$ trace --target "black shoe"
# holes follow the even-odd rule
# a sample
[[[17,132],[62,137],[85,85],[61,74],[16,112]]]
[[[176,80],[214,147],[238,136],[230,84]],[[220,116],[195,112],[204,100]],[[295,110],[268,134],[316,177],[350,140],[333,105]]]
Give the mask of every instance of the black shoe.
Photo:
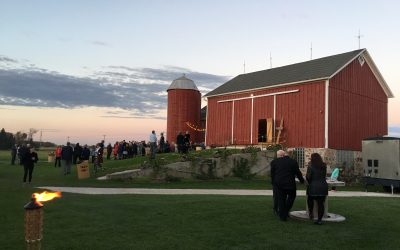
[[[320,220],[317,221],[313,223],[317,225],[322,225],[322,221],[318,221]]]
[[[281,216],[280,220],[283,221],[287,221],[287,218],[282,218]]]

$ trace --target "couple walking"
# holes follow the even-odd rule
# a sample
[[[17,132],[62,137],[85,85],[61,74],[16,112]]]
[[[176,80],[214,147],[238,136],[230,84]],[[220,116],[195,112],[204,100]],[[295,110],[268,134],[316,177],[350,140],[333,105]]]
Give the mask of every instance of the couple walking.
[[[286,221],[289,215],[289,212],[292,207],[296,197],[296,186],[295,177],[297,177],[301,183],[305,182],[296,160],[290,158],[286,152],[282,150],[277,150],[277,158],[271,162],[271,178],[273,187],[274,201],[274,212],[277,213],[282,221]],[[314,200],[317,201],[318,207],[318,219],[315,224],[322,224],[322,219],[324,212],[324,202],[328,192],[328,186],[326,182],[326,165],[322,160],[321,156],[317,153],[313,153],[311,156],[311,161],[307,170],[306,178],[307,180],[307,201],[309,209],[309,216],[312,221],[313,219],[313,206]]]

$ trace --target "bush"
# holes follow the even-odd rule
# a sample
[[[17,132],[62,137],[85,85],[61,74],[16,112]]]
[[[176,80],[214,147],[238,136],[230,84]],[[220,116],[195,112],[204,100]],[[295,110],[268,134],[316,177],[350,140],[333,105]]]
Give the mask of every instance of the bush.
[[[248,160],[244,158],[240,158],[239,162],[235,160],[234,162],[233,173],[234,176],[240,178],[244,180],[249,180],[253,179],[256,174],[257,173],[251,173],[251,167]]]

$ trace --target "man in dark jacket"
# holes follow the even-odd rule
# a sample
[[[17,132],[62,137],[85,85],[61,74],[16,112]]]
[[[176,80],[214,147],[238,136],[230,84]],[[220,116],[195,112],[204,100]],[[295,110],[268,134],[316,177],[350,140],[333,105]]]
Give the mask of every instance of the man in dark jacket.
[[[26,184],[27,176],[29,184],[31,183],[34,164],[37,163],[38,159],[38,156],[36,152],[35,151],[31,151],[29,143],[22,153],[22,162],[24,169],[23,183]],[[29,178],[28,176],[29,174]]]
[[[176,143],[178,148],[178,152],[181,153],[183,153],[184,141],[184,137],[180,131],[179,134],[177,136]]]
[[[295,177],[297,177],[301,183],[304,183],[304,179],[299,169],[297,161],[286,155],[280,158],[274,159],[271,163],[271,179],[274,187],[277,194],[278,202],[279,216],[282,221],[286,221],[290,210],[292,207],[296,197],[296,186]],[[282,152],[278,150],[277,154],[282,154]]]
[[[70,174],[71,170],[71,168],[73,157],[73,149],[71,145],[70,147],[70,142],[67,142],[67,145],[62,147],[61,156],[62,159],[64,164],[64,175]]]
[[[111,144],[110,142],[107,146],[107,160],[110,160],[110,158],[113,148],[111,145]]]
[[[78,144],[80,143],[76,143],[75,148],[74,146],[73,159],[73,164],[75,164],[78,162],[76,161],[81,161],[82,147]]]

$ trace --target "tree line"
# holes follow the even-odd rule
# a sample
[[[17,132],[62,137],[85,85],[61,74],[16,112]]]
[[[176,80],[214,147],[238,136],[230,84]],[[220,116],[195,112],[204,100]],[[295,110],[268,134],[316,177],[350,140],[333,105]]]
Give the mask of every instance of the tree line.
[[[14,134],[9,132],[6,132],[4,128],[3,127],[0,131],[0,150],[6,150],[11,149],[13,145],[18,144],[16,145],[28,144],[28,143],[32,145],[33,147],[37,148],[42,146],[43,147],[52,147],[57,146],[53,143],[49,142],[41,142],[33,141],[32,137],[28,138],[28,134],[23,132],[19,131]]]

